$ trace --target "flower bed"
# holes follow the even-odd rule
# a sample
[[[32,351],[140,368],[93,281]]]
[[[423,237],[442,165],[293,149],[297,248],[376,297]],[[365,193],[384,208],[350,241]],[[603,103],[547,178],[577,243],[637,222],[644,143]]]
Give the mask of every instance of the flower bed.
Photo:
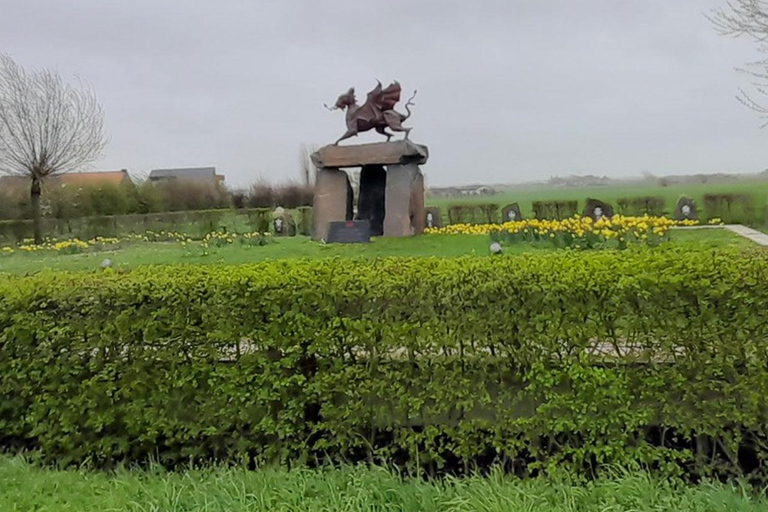
[[[499,224],[456,224],[438,228],[427,228],[425,234],[457,234],[490,235],[494,241],[509,243],[547,241],[561,247],[592,248],[609,246],[626,247],[629,243],[657,244],[667,239],[669,230],[676,226],[698,226],[698,221],[678,221],[663,217],[631,217],[616,215],[611,218],[604,217],[596,221],[589,217],[573,217],[561,220],[544,220],[536,219],[516,221]],[[721,224],[720,219],[713,219],[709,224]]]

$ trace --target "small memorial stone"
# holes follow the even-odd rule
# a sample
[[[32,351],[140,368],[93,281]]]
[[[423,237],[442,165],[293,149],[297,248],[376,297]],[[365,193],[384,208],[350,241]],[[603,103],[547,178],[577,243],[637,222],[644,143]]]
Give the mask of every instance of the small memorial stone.
[[[296,236],[296,224],[291,214],[283,213],[278,214],[276,209],[275,217],[273,221],[273,229],[276,236]]]
[[[597,221],[603,218],[607,218],[610,219],[613,215],[613,209],[611,205],[599,200],[590,198],[587,201],[583,214],[584,217],[590,217],[593,221]]]
[[[502,222],[515,222],[522,221],[523,219],[518,203],[512,203],[507,205],[502,208]]]
[[[439,208],[435,207],[427,207],[425,211],[425,228],[442,228],[442,217]]]
[[[690,196],[681,196],[678,200],[675,209],[674,218],[679,221],[686,220],[698,220],[698,213],[695,201]]]

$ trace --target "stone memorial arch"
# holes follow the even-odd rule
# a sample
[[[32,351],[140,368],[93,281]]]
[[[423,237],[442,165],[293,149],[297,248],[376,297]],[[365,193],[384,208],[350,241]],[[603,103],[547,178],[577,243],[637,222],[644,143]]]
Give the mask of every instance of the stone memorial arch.
[[[311,155],[312,161],[318,170],[314,198],[314,219],[313,240],[323,240],[327,238],[329,223],[336,221],[369,220],[372,236],[401,237],[422,234],[425,225],[424,178],[420,168],[428,160],[428,147],[406,140],[398,141],[346,146],[332,145],[326,146]],[[353,168],[361,168],[356,220],[353,214],[354,210],[352,189],[346,170]]]
[[[354,87],[340,95],[332,107],[324,105],[329,111],[344,110],[346,130],[333,144],[322,148],[311,155],[317,174],[314,201],[313,239],[331,242],[354,239],[363,241],[373,236],[402,237],[422,234],[425,225],[424,178],[419,166],[426,163],[428,156],[428,147],[408,141],[411,128],[402,124],[410,118],[416,90],[404,106],[406,113],[397,112],[395,106],[400,100],[402,88],[396,80],[385,88],[377,81],[376,87],[367,94],[365,103],[358,105]],[[340,142],[370,130],[374,130],[387,138],[386,142],[359,145],[339,146]],[[354,216],[354,196],[346,169],[360,168],[357,211]],[[404,140],[390,142],[396,133],[404,133]]]

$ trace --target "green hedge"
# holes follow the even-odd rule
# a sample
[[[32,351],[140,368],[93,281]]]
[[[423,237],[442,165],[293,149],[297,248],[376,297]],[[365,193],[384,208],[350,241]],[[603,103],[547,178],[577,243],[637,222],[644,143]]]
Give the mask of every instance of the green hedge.
[[[654,216],[663,216],[666,214],[665,209],[665,202],[664,197],[654,196],[622,198],[617,199],[618,211],[621,215],[628,216],[641,216],[645,215]]]
[[[533,201],[532,208],[535,218],[549,220],[560,220],[578,215],[578,202],[574,200],[558,200],[554,201]]]
[[[142,234],[147,231],[160,232],[180,232],[199,239],[209,233],[217,231],[238,232],[255,231],[263,233],[271,231],[272,209],[266,208],[252,208],[233,210],[207,210],[109,216],[84,217],[71,219],[45,219],[43,225],[44,235],[55,239],[78,238],[86,240],[99,236],[106,237],[117,237],[130,234]],[[17,221],[0,221],[0,244],[14,244],[33,237],[32,220],[19,220]],[[304,207],[302,216],[311,220],[311,208]]]
[[[753,197],[748,194],[704,194],[704,210],[708,219],[718,218],[727,223],[733,223],[754,224],[755,213]]]
[[[0,443],[7,448],[39,449],[49,461],[107,463],[153,459],[171,465],[191,460],[244,458],[255,461],[369,460],[439,469],[498,463],[517,473],[530,474],[558,466],[589,474],[605,464],[639,462],[662,471],[728,476],[748,472],[757,479],[766,477],[768,390],[768,258],[762,253],[692,253],[662,249],[484,258],[287,261],[228,267],[182,266],[148,267],[125,273],[44,274],[0,279]]]

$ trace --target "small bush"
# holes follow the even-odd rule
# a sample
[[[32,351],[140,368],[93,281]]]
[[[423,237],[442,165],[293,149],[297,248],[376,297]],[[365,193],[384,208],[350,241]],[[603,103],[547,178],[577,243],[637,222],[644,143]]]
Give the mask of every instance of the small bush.
[[[249,192],[247,203],[250,208],[274,208],[276,203],[274,190],[272,185],[267,182],[261,181],[252,185]]]
[[[172,180],[165,182],[152,183],[160,192],[167,210],[174,211],[204,210],[229,207],[229,198],[226,190],[217,183],[199,182],[188,180]]]
[[[554,200],[556,201],[535,201],[532,205],[535,218],[542,220],[560,220],[571,217],[578,214],[578,202],[576,201]]]
[[[301,185],[294,183],[289,183],[274,189],[275,195],[276,206],[281,206],[284,208],[295,208],[303,206],[309,206],[313,204],[313,200],[314,192],[312,187]]]
[[[262,233],[266,233],[271,231],[272,210],[269,208],[256,208],[247,210],[246,214],[248,218],[248,224],[252,231]]]
[[[497,204],[479,204],[478,207],[482,214],[482,223],[486,223],[491,224],[500,222],[500,206]]]
[[[754,224],[755,220],[753,199],[750,195],[742,194],[706,194],[704,197],[704,206],[707,218],[710,219],[718,218],[727,223],[733,223]]]
[[[664,198],[655,196],[647,196],[643,197],[621,198],[617,200],[618,209],[620,214],[626,216],[640,216],[644,215],[655,216],[661,216],[665,214],[665,203]]]
[[[312,234],[313,224],[313,211],[311,207],[305,207],[307,206],[298,208],[299,216],[299,233],[306,236],[310,236]]]
[[[453,205],[448,207],[448,216],[450,224],[476,224],[499,223],[499,204],[481,204],[471,205]]]

